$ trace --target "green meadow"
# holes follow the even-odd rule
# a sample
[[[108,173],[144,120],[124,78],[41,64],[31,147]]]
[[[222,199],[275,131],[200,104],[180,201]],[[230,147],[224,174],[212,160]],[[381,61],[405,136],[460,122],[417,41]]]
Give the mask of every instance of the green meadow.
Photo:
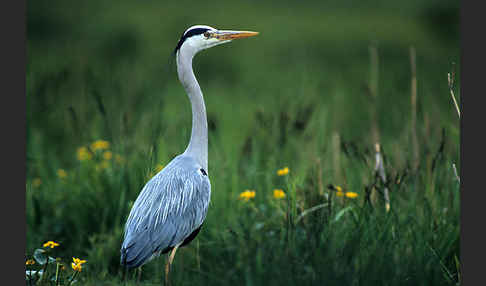
[[[450,93],[460,102],[459,4],[454,1],[266,1],[180,1],[153,1],[27,1],[26,132],[26,270],[36,271],[26,275],[26,285],[80,285],[160,285],[164,280],[165,255],[143,266],[141,274],[134,270],[126,271],[124,284],[119,259],[125,221],[140,190],[151,177],[185,149],[191,133],[191,111],[188,98],[178,80],[173,51],[183,31],[197,23],[224,29],[259,31],[260,35],[205,50],[194,58],[194,69],[206,101],[209,130],[209,176],[212,187],[211,202],[205,223],[195,241],[177,251],[171,273],[172,285],[460,285],[460,120]],[[381,168],[376,169],[376,143],[380,144]],[[74,271],[73,257],[87,261]],[[455,75],[453,84],[448,86],[448,73]],[[52,240],[59,246],[42,246]],[[43,269],[42,280],[36,275]]]

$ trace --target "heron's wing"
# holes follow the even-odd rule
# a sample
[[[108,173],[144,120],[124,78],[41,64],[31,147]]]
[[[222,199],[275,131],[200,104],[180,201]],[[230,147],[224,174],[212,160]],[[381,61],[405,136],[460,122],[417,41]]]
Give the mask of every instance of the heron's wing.
[[[124,241],[122,245],[122,263],[132,267],[137,267],[147,261],[153,254],[181,243],[196,229],[201,226],[205,218],[210,198],[210,183],[205,171],[191,158],[186,156],[178,156],[158,174],[148,182],[142,190],[132,209],[126,225]]]

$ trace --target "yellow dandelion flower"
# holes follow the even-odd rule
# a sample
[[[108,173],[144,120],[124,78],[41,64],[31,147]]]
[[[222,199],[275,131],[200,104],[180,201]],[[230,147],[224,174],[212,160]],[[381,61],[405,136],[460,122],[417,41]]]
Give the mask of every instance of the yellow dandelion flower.
[[[289,172],[289,168],[287,167],[285,167],[282,169],[277,170],[277,175],[279,176],[283,176],[288,174]]]
[[[111,160],[113,156],[112,154],[113,153],[109,151],[105,151],[103,154],[103,158],[106,160]]]
[[[36,178],[34,179],[33,179],[32,183],[33,187],[37,188],[38,187],[42,184],[42,182],[40,178]]]
[[[359,196],[358,195],[358,194],[354,192],[346,192],[345,195],[348,199],[349,198],[353,199]]]
[[[340,191],[337,191],[336,193],[336,197],[337,196],[341,197],[344,196],[344,192]]]
[[[34,265],[35,264],[35,260],[31,259],[29,259],[26,261],[26,265]]]
[[[73,263],[78,264],[82,264],[86,263],[86,260],[82,260],[78,258],[74,258],[73,256]]]
[[[280,199],[285,197],[286,196],[285,192],[281,189],[276,189],[273,191],[273,195],[275,199]]]
[[[71,266],[74,271],[81,272],[82,268],[82,265],[80,264],[71,263]]]
[[[159,163],[156,167],[156,171],[157,173],[161,171],[164,167],[164,165],[160,164]]]
[[[82,264],[86,263],[86,260],[82,260],[78,258],[74,258],[73,256],[73,263],[72,261],[71,266],[74,271],[81,272],[82,268]]]
[[[88,149],[87,147],[82,146],[77,149],[77,157],[79,161],[90,160],[92,158],[92,154],[91,153]]]
[[[62,180],[63,179],[67,177],[67,172],[63,169],[58,169],[57,172],[58,178],[59,176]]]
[[[244,200],[247,201],[250,199],[255,197],[255,191],[253,190],[245,190],[244,192],[240,193],[239,198]]]
[[[45,243],[44,242],[43,247],[48,247],[53,248],[59,246],[59,243],[57,243],[53,241],[49,241]]]
[[[102,140],[98,140],[94,142],[90,145],[92,151],[103,150],[108,149],[110,147],[110,143],[108,141]]]

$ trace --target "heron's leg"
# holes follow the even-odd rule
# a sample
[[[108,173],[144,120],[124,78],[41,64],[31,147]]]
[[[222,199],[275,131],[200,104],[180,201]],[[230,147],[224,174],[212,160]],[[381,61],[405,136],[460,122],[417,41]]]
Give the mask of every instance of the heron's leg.
[[[124,264],[123,269],[122,276],[122,280],[125,284],[126,280],[126,275],[125,277],[126,273],[126,268],[127,268]]]
[[[138,266],[138,274],[137,281],[137,285],[139,285],[141,279],[142,267],[141,265],[139,268]]]
[[[165,285],[170,285],[169,274],[171,266],[172,263],[176,252],[180,244],[179,244],[175,246],[170,253],[169,257],[168,258],[168,262],[167,260],[165,272],[166,273],[165,278]]]

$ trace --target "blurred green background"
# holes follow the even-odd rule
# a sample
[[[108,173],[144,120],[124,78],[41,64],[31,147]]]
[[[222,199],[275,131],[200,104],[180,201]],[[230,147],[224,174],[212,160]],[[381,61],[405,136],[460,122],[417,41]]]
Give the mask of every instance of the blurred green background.
[[[459,285],[459,186],[451,164],[460,169],[459,120],[448,90],[447,73],[455,71],[455,96],[460,101],[459,1],[173,1],[145,1],[27,1],[27,64],[26,68],[27,112],[27,175],[26,190],[27,258],[48,239],[60,242],[54,253],[68,263],[72,256],[88,260],[78,278],[82,285],[117,285],[121,278],[119,252],[125,220],[141,188],[157,170],[183,151],[190,137],[191,113],[188,99],[177,78],[172,53],[183,31],[194,24],[204,24],[223,29],[259,31],[259,36],[222,45],[200,53],[194,60],[194,69],[205,97],[209,124],[209,171],[212,187],[212,199],[205,226],[195,241],[176,253],[173,285],[295,285]],[[374,178],[374,142],[382,145],[390,193],[391,211],[385,212],[383,198],[384,185]],[[158,283],[163,277],[163,257],[144,266],[141,283]],[[89,160],[78,160],[79,147],[88,147],[97,140],[109,141],[109,150],[93,151]],[[416,53],[417,104],[411,105],[411,47]],[[359,194],[357,199],[345,199],[334,196],[329,183]],[[246,202],[237,198],[246,189],[256,190],[256,197]],[[283,189],[287,196],[279,201],[272,196],[273,189]],[[323,203],[327,205],[298,220],[302,212]],[[287,176],[277,176],[277,170],[288,165],[290,172]]]

